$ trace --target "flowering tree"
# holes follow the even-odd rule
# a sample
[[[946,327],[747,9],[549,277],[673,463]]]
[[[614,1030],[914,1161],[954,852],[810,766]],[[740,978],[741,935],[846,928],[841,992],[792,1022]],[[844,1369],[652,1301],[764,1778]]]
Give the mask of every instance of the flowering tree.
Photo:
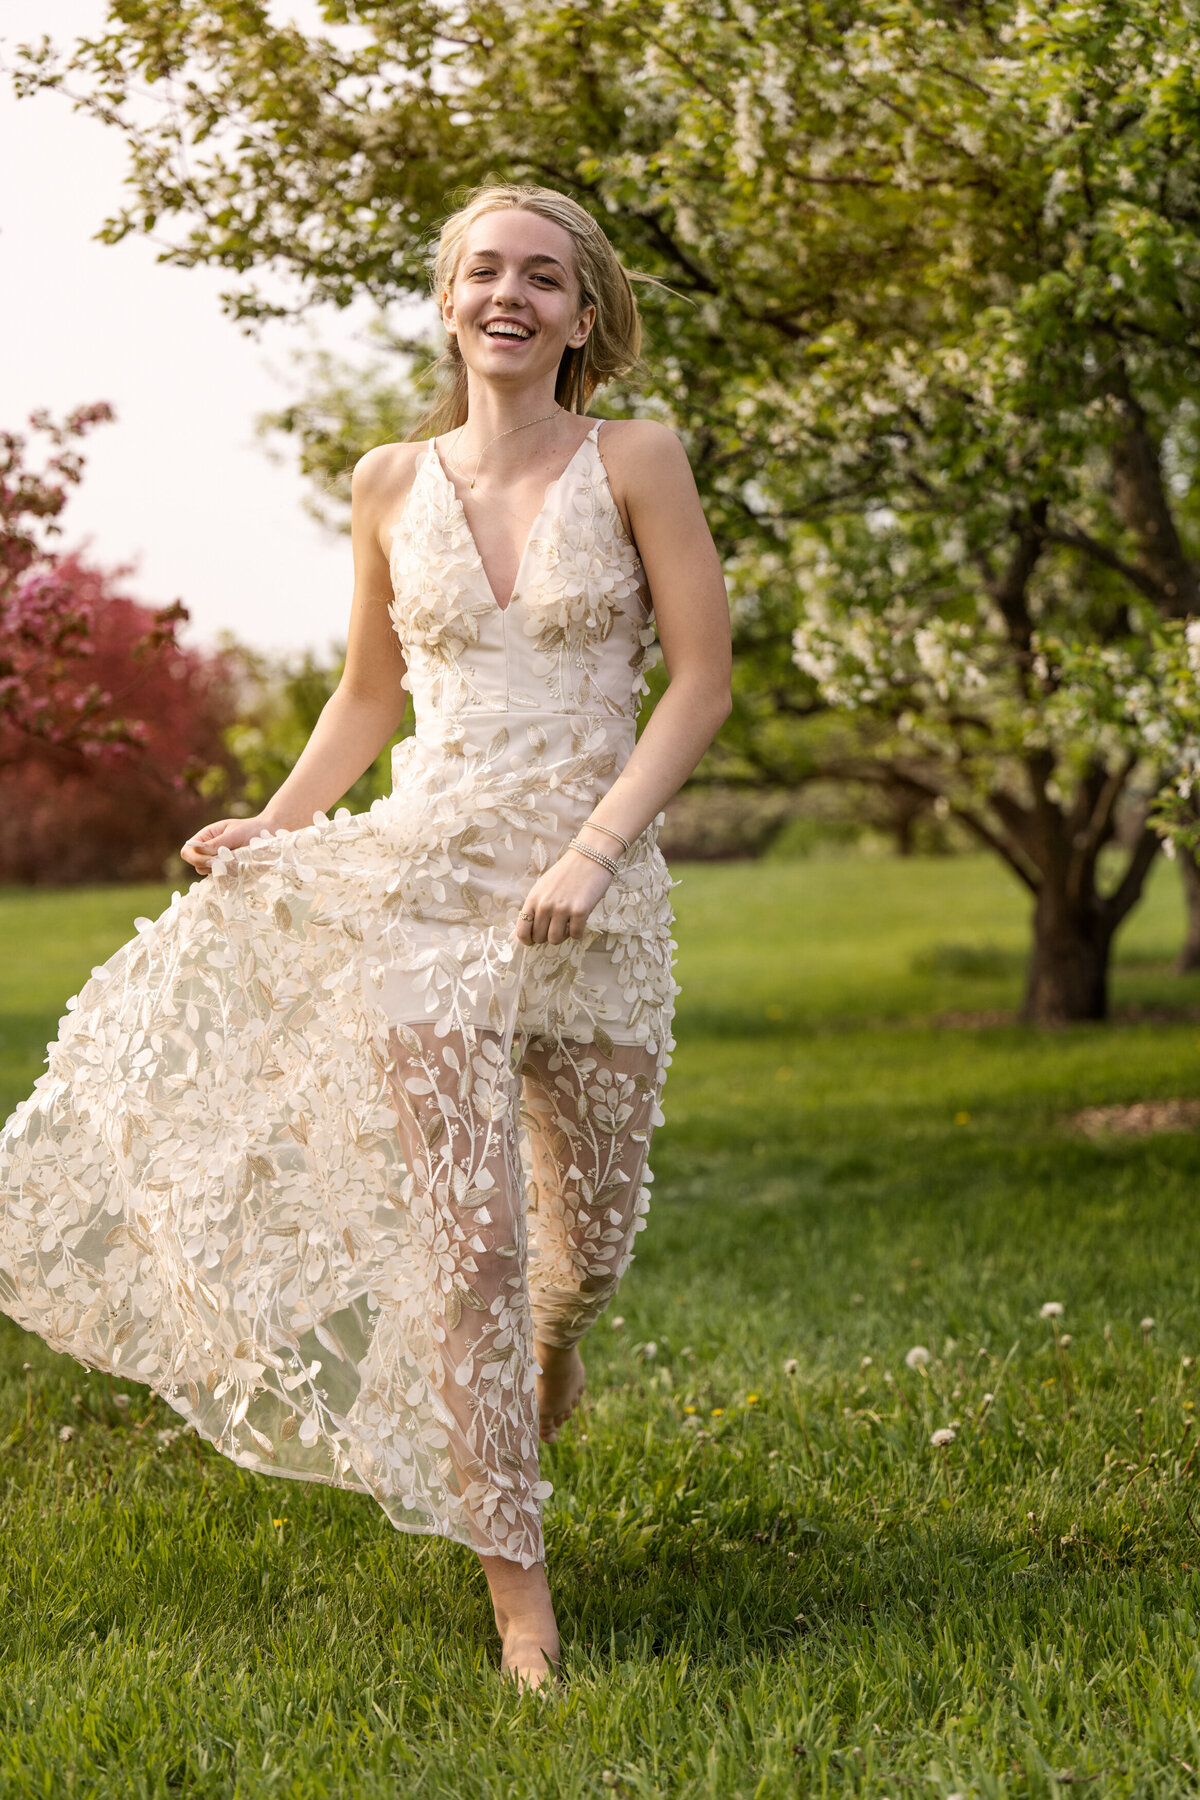
[[[291,275],[295,306],[372,295],[381,305],[422,290],[427,231],[459,184],[497,175],[551,182],[602,215],[628,263],[671,283],[646,293],[650,372],[633,405],[674,420],[685,433],[734,591],[737,702],[718,757],[794,777],[819,769],[924,798],[963,822],[1031,892],[1035,929],[1025,1010],[1039,1021],[1103,1016],[1112,936],[1138,899],[1159,840],[1146,815],[1179,746],[1133,729],[1103,671],[1146,668],[1154,633],[1196,610],[1197,281],[1200,274],[1200,38],[1184,0],[963,0],[838,0],[818,9],[780,0],[697,7],[680,0],[459,0],[323,0],[324,33],[274,25],[260,0],[110,0],[109,29],[59,62],[47,47],[27,59],[25,83],[63,81],[130,138],[132,196],[107,235],[179,225],[172,258],[232,269],[231,311],[251,321],[288,309],[252,279],[257,267]],[[324,442],[344,455],[355,432],[323,417]],[[161,115],[147,114],[146,90],[163,94]]]
[[[112,766],[121,761],[146,735],[140,721],[125,718],[92,667],[96,604],[106,598],[103,582],[84,574],[75,558],[62,559],[55,542],[61,535],[60,519],[72,486],[80,481],[84,465],[77,443],[91,428],[114,417],[106,402],[78,409],[58,424],[44,411],[35,412],[28,423],[46,442],[47,452],[40,468],[29,465],[27,437],[0,430],[0,767],[27,757],[32,740]],[[188,616],[180,603],[151,613],[142,612],[145,627],[128,651],[134,659],[151,657],[174,643],[176,625]]]
[[[55,564],[53,579],[59,618],[74,617],[86,625],[86,658],[78,658],[78,638],[56,653],[42,681],[32,672],[23,690],[32,730],[16,715],[0,715],[0,881],[63,884],[87,881],[158,880],[173,862],[182,840],[210,817],[215,801],[238,787],[241,772],[224,738],[234,716],[235,692],[227,657],[177,645],[171,628],[164,632],[157,614],[120,593],[119,576],[99,571],[68,555]]]
[[[230,690],[222,660],[179,646],[175,631],[188,614],[180,604],[152,611],[119,593],[119,576],[103,573],[60,551],[61,513],[84,467],[77,443],[92,426],[112,418],[111,408],[103,404],[80,409],[59,424],[40,411],[29,423],[46,448],[40,464],[30,463],[28,437],[0,432],[0,880],[52,882],[159,877],[168,857],[208,813],[204,789],[229,784],[236,767],[221,737],[230,717]]]

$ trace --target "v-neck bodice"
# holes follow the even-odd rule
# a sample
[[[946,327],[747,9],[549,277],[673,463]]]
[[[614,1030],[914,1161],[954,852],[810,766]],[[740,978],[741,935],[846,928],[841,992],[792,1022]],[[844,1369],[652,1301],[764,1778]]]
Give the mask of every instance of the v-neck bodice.
[[[461,502],[431,440],[420,458],[405,510],[393,530],[390,564],[393,592],[390,614],[405,656],[420,736],[438,740],[475,715],[510,713],[577,715],[622,722],[630,745],[654,637],[644,570],[620,518],[599,452],[597,420],[558,477],[549,483],[522,552],[511,597],[504,608],[495,599]]]
[[[509,597],[503,603],[498,599],[485,565],[474,531],[466,515],[466,509],[446,469],[435,439],[429,440],[426,455],[442,478],[461,514],[474,548],[483,580],[489,595],[499,611],[506,611],[519,590],[521,577],[527,553],[540,521],[550,502],[554,489],[569,476],[574,464],[590,443],[594,451],[598,449],[598,435],[601,421],[597,420],[569,458],[563,470],[545,486],[541,505],[525,537]]]

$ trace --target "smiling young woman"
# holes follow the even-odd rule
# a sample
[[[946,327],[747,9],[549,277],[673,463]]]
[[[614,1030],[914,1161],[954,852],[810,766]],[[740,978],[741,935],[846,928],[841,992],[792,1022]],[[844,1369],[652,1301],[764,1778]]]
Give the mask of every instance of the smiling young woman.
[[[447,1536],[477,1551],[491,1586],[505,1673],[536,1688],[558,1664],[559,1638],[544,1565],[539,1439],[552,1441],[585,1389],[579,1342],[613,1297],[649,1205],[648,1152],[674,1038],[670,878],[656,841],[662,808],[695,767],[729,710],[730,644],[725,586],[682,445],[664,425],[584,417],[597,386],[635,366],[641,333],[630,283],[596,221],[567,197],[540,187],[487,187],[445,223],[432,268],[448,339],[445,389],[423,441],[376,447],[354,471],[352,524],[355,582],[345,673],[292,773],[260,816],[211,824],[182,853],[205,876],[86,984],[35,1088],[0,1139],[0,1305],[79,1361],[143,1379],[235,1462],[266,1472],[327,1481],[373,1494],[398,1528]],[[395,733],[412,694],[417,730],[394,753],[392,794],[361,815],[326,814]],[[656,628],[670,681],[639,739],[635,730]]]

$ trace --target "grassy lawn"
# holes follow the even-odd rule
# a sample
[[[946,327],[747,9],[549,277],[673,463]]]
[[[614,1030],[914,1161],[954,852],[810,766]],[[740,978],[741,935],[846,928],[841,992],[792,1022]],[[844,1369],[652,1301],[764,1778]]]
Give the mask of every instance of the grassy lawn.
[[[557,1704],[502,1692],[479,1565],[455,1545],[398,1535],[368,1498],[244,1474],[190,1434],[159,1442],[176,1415],[135,1384],[88,1373],[0,1318],[0,1574],[5,1592],[0,1720],[0,1796],[562,1798],[986,1795],[1194,1795],[1200,1780],[1200,1521],[1192,1447],[1200,1352],[1200,1146],[1191,1134],[1088,1139],[1070,1125],[1082,1106],[1200,1095],[1200,980],[1169,972],[1182,924],[1175,872],[1163,866],[1120,944],[1113,1025],[1039,1034],[1006,1021],[1019,1000],[1026,903],[1000,870],[972,858],[904,863],[848,860],[676,869],[681,1000],[649,1224],[617,1305],[593,1335],[586,1412],[545,1455],[548,1544],[571,1685]],[[27,1090],[67,996],[166,890],[0,895],[0,1103]]]

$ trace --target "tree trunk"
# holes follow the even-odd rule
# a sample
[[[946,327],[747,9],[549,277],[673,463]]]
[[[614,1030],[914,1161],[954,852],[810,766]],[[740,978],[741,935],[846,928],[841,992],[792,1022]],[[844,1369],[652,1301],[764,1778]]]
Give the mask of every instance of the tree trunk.
[[[1088,895],[1080,902],[1072,902],[1047,879],[1036,900],[1034,915],[1034,935],[1022,1015],[1026,1022],[1046,1026],[1106,1019],[1108,1011],[1108,971],[1114,928],[1096,906],[1096,896]]]
[[[1181,874],[1186,906],[1186,929],[1184,942],[1175,966],[1178,973],[1186,973],[1200,969],[1200,863],[1194,853],[1181,846],[1176,852]]]

